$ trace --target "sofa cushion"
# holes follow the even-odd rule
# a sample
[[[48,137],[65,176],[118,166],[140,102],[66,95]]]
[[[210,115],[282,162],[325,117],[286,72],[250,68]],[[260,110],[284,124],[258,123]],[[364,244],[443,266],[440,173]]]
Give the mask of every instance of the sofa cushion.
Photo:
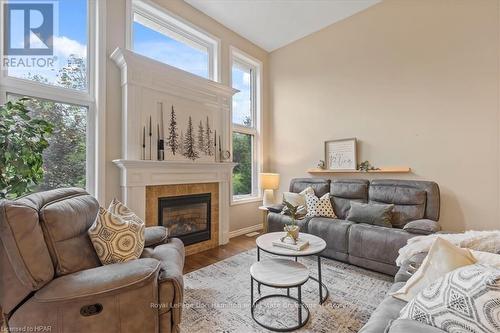
[[[422,190],[404,186],[394,185],[374,185],[372,184],[369,189],[369,201],[375,203],[394,204],[392,222],[393,226],[402,228],[406,223],[410,221],[424,218],[425,212],[426,196],[426,192]]]
[[[434,233],[435,233],[441,230],[441,228],[438,222],[432,220],[426,219],[418,219],[420,220],[416,220],[408,222],[403,228],[404,230],[409,232],[412,233],[424,235],[428,235]]]
[[[424,218],[433,220],[438,222],[440,213],[440,193],[439,186],[435,182],[427,181],[405,180],[378,179],[380,180],[372,180],[369,187],[386,187],[386,190],[390,192],[392,188],[396,187],[411,188],[416,190],[425,192],[425,203]],[[385,202],[388,203],[395,203],[393,202]]]
[[[320,197],[324,195],[325,193],[329,193],[330,189],[330,180],[317,178],[295,178],[291,180],[290,185],[289,191],[292,192],[299,193],[306,189],[307,187],[311,187],[314,191],[316,196]]]
[[[377,204],[371,203],[367,204],[355,202],[352,202],[347,218],[347,220],[358,223],[364,223],[376,225],[386,227],[392,228],[391,222],[392,216],[392,212],[394,205],[381,204]]]
[[[368,199],[368,190],[369,182],[366,180],[336,180],[332,182],[330,191],[332,204],[335,212],[338,218],[342,219],[346,219],[348,213],[350,209],[350,205],[351,201],[366,203]]]
[[[349,221],[344,220],[327,218],[321,217],[313,217],[309,222],[307,226],[308,233],[315,235],[325,240],[328,249],[332,249],[338,252],[347,253],[348,249],[348,235],[349,229],[353,223]]]
[[[40,209],[40,219],[46,241],[58,276],[96,267],[101,265],[90,239],[87,234],[87,231],[94,222],[99,208],[97,200],[82,190],[82,192],[77,192],[63,196],[47,203]]]
[[[355,224],[351,226],[349,234],[349,254],[358,257],[394,265],[400,248],[407,244],[407,240],[416,236],[400,229],[389,228],[365,224]]]

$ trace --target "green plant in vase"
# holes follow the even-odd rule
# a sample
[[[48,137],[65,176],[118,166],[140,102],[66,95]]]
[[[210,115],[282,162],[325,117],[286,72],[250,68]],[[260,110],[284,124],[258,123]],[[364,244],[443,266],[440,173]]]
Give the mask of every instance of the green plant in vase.
[[[284,200],[284,203],[286,207],[286,211],[289,216],[290,216],[292,221],[291,224],[285,225],[284,230],[287,234],[280,240],[283,241],[287,238],[289,238],[294,242],[292,243],[296,244],[299,237],[299,231],[300,229],[296,222],[298,211],[299,206],[295,206],[288,202],[289,201]]]
[[[49,145],[46,137],[52,133],[53,126],[44,120],[32,118],[24,103],[28,99],[21,99],[14,102],[10,101],[0,107],[0,147],[2,147],[2,152],[0,155],[0,198],[16,198],[30,192],[31,188],[37,184],[43,177],[43,158],[42,153]]]

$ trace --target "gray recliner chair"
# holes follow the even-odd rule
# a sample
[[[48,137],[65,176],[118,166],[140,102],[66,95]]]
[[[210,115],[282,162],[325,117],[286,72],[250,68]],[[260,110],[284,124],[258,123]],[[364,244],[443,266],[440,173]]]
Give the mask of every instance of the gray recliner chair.
[[[86,233],[96,218],[99,206],[97,200],[81,189],[67,188],[32,194],[14,201],[4,200],[0,202],[0,305],[8,326],[13,331],[36,328],[59,332],[178,332],[180,323],[183,298],[183,284],[184,246],[179,239],[167,239],[164,227],[147,227],[145,233],[146,244],[140,259],[122,263],[102,266]]]

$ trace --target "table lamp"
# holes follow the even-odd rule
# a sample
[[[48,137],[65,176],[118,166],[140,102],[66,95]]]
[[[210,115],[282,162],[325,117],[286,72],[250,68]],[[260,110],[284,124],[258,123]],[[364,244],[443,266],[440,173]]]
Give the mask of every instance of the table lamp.
[[[263,201],[263,206],[270,206],[275,204],[274,197],[274,190],[279,189],[279,182],[280,176],[276,173],[260,173],[260,187],[264,190]]]

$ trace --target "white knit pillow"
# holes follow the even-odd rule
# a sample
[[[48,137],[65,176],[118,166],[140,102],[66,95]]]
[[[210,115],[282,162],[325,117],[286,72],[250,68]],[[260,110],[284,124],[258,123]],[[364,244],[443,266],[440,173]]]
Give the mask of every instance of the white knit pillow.
[[[306,193],[305,198],[306,196],[307,217],[323,217],[336,218],[330,199],[330,194],[328,193],[324,194],[321,198],[316,197],[315,193]]]

